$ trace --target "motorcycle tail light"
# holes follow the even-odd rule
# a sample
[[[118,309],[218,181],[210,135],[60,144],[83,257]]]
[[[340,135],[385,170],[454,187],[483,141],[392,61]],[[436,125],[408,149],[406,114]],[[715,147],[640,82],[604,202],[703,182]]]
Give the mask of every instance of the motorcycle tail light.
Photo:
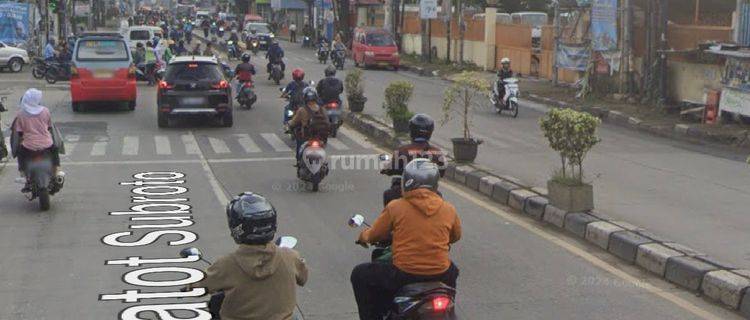
[[[214,85],[212,85],[212,88],[215,89],[225,89],[229,88],[229,83],[225,80],[221,80],[221,81]]]
[[[338,104],[336,103],[329,103],[325,105],[325,108],[330,109],[334,109],[338,108]]]
[[[319,141],[315,140],[313,140],[310,144],[310,146],[315,147],[320,147],[321,145]]]
[[[437,312],[445,312],[448,308],[451,302],[449,297],[443,296],[439,296],[441,297],[435,297],[432,301],[432,306],[434,311]]]
[[[158,85],[159,89],[164,89],[162,90],[168,89],[172,89],[173,87],[174,86],[165,81],[159,81]]]

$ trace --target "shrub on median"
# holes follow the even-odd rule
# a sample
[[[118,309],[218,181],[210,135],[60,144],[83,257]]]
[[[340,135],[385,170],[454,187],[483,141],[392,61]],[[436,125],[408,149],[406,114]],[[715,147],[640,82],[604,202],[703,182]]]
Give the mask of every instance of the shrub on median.
[[[408,121],[414,114],[408,109],[408,103],[413,93],[414,85],[407,81],[392,81],[385,90],[385,101],[383,106],[387,111],[388,117],[395,121]]]
[[[540,126],[545,136],[548,140],[551,148],[560,154],[562,167],[555,175],[552,179],[558,182],[566,184],[583,184],[583,160],[590,149],[600,141],[596,134],[596,130],[601,120],[585,112],[580,112],[570,109],[551,109],[544,117],[540,119]]]
[[[490,85],[484,77],[477,72],[469,72],[465,71],[452,78],[453,82],[444,92],[443,105],[443,118],[441,122],[443,125],[453,118],[454,113],[459,115],[463,121],[463,138],[467,140],[472,138],[470,131],[471,127],[471,108],[476,104],[480,103],[488,94],[490,89]]]

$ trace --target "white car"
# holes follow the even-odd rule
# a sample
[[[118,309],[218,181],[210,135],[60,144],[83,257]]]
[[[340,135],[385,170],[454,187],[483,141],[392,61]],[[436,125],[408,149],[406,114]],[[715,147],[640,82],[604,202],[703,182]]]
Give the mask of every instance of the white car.
[[[29,59],[28,52],[24,49],[19,48],[7,45],[3,42],[0,42],[0,69],[6,68],[13,72],[17,73],[22,71],[24,65],[29,63]]]

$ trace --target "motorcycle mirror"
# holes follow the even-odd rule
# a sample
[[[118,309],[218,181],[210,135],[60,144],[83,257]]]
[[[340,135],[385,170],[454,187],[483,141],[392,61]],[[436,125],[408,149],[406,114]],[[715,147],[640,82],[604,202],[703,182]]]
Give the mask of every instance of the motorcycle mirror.
[[[355,214],[349,219],[348,223],[350,227],[354,228],[362,226],[364,224],[366,225],[364,216],[359,214]]]
[[[380,154],[379,156],[379,160],[382,161],[387,162],[385,161],[390,161],[391,157],[389,154]]]
[[[279,238],[276,241],[277,246],[281,247],[282,248],[293,248],[297,245],[298,241],[298,239],[294,237],[290,236],[283,236]]]
[[[196,256],[200,257],[202,254],[199,249],[198,249],[194,247],[188,247],[190,248],[186,248],[180,251],[180,256],[184,258],[190,256]]]
[[[314,86],[315,85],[315,81],[310,80],[312,81],[310,81],[310,86]]]

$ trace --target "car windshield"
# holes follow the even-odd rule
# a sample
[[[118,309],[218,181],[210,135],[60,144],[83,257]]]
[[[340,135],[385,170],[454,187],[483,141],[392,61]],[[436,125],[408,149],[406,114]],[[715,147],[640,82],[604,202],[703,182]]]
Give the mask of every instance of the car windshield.
[[[251,29],[255,29],[257,33],[270,33],[268,26],[265,24],[248,24],[246,28],[246,30],[249,32]]]
[[[76,59],[82,61],[125,61],[129,60],[129,56],[127,47],[124,41],[116,40],[81,40],[77,47]]]
[[[383,33],[370,33],[372,34],[367,34],[366,38],[366,42],[368,45],[375,46],[391,46],[395,45],[394,41],[390,35]]]
[[[212,63],[199,63],[192,62],[188,63],[184,63],[170,64],[166,71],[165,79],[167,82],[186,81],[205,81],[216,82],[222,80],[223,77],[217,65]]]
[[[148,30],[134,30],[130,32],[130,40],[150,40],[150,34]]]

